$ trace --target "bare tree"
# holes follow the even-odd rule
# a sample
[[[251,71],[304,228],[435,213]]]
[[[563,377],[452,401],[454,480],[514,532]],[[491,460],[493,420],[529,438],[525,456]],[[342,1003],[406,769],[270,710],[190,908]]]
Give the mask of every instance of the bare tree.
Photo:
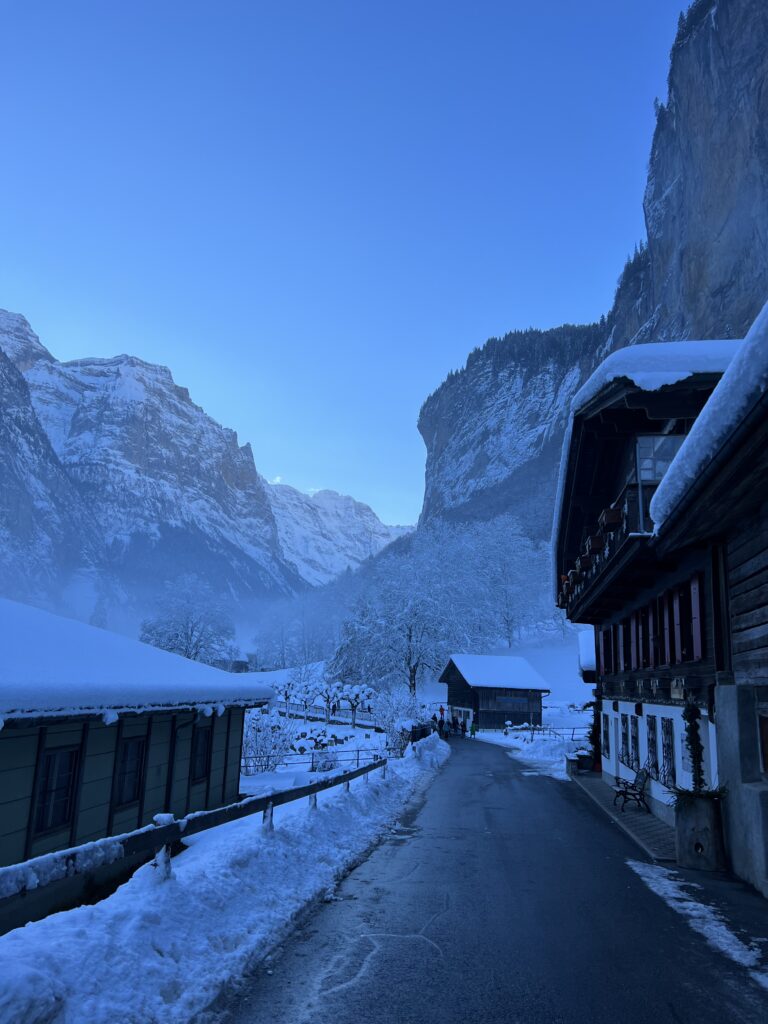
[[[228,661],[237,656],[234,628],[223,612],[206,584],[193,575],[182,577],[166,588],[166,593],[156,616],[141,623],[139,637],[141,641],[192,660],[211,664],[217,661]]]

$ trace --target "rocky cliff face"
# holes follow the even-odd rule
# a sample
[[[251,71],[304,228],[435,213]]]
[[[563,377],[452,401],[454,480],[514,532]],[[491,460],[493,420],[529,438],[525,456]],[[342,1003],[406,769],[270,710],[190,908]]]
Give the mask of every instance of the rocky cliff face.
[[[127,356],[110,359],[87,359],[64,363],[40,358],[24,372],[36,412],[55,450],[100,525],[110,567],[131,590],[188,572],[205,576],[214,591],[241,596],[292,590],[300,581],[282,560],[265,482],[256,471],[250,446],[239,446],[236,434],[215,422],[190,400],[187,390],[176,385],[168,369]]]
[[[239,445],[236,433],[214,422],[173,379],[170,370],[127,355],[59,362],[48,352],[22,316],[0,310],[0,473],[4,502],[0,510],[0,593],[54,603],[62,600],[62,590],[79,581],[79,600],[66,602],[69,610],[87,617],[89,600],[101,623],[111,620],[105,608],[123,602],[145,612],[165,583],[190,572],[204,578],[212,592],[234,601],[294,592],[308,585],[327,581],[381,549],[401,531],[383,526],[368,507],[330,491],[310,497],[287,487],[273,488],[257,473],[250,445]]]
[[[686,337],[743,337],[768,295],[768,48],[768,7],[763,0],[698,0],[689,10],[672,50],[667,103],[659,108],[644,203],[648,240],[650,279],[647,294],[649,316],[641,340]]]
[[[85,585],[97,559],[97,529],[86,504],[63,468],[36,416],[25,379],[4,353],[0,351],[0,479],[0,593],[24,600],[44,600],[46,596],[59,593],[80,575],[80,582]]]
[[[427,448],[425,495],[421,523],[437,516],[452,518],[489,518],[502,511],[513,512],[533,538],[549,536],[557,464],[568,401],[594,368],[614,348],[646,341],[743,336],[768,297],[768,20],[768,6],[761,0],[697,0],[687,12],[672,50],[667,103],[659,107],[644,203],[648,240],[623,269],[613,308],[599,324],[509,334],[472,352],[464,369],[450,376],[424,403],[418,423]]]
[[[354,570],[389,544],[413,528],[384,525],[369,506],[331,490],[322,490],[310,495],[283,484],[270,485],[270,501],[277,525],[279,542],[283,556],[302,578],[314,586],[329,582],[347,570]]]

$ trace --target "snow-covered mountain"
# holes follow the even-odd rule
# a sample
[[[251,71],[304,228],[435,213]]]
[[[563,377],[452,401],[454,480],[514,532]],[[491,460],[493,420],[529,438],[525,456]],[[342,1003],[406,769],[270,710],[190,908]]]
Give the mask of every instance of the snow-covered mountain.
[[[6,543],[0,560],[2,593],[19,596],[23,591],[56,599],[54,582],[88,571],[94,593],[104,601],[125,600],[145,609],[167,581],[189,573],[200,575],[214,592],[232,600],[286,594],[322,582],[359,563],[403,531],[383,526],[368,507],[328,491],[310,498],[288,487],[272,488],[256,470],[250,445],[240,445],[236,433],[212,420],[174,381],[169,370],[128,355],[60,362],[44,347],[23,316],[0,310],[0,381],[3,415],[0,437],[0,473],[5,501],[0,510],[0,532]]]
[[[437,516],[452,519],[488,519],[502,512],[513,512],[532,538],[545,539],[550,534],[556,474],[568,401],[607,353],[624,345],[669,339],[742,337],[768,297],[768,50],[768,7],[763,0],[695,0],[683,18],[672,51],[667,102],[659,105],[644,202],[647,238],[623,269],[612,310],[597,324],[511,333],[471,353],[463,370],[450,375],[423,404],[418,425],[428,451],[422,524]]]
[[[87,505],[61,465],[34,411],[26,381],[11,362],[0,350],[0,547],[0,593],[24,600],[41,600],[52,591],[60,591],[79,573],[86,579],[97,559],[98,533]]]
[[[271,484],[269,491],[272,510],[277,524],[278,538],[283,556],[306,582],[316,585],[327,583],[349,569],[354,569],[398,538],[411,531],[412,527],[384,525],[369,506],[332,490],[323,490],[307,494],[285,484]]]

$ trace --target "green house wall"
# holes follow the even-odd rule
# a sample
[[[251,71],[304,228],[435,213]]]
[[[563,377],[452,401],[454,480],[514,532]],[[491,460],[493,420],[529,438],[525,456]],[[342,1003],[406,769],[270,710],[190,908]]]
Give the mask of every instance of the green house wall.
[[[190,785],[189,773],[192,736],[196,714],[191,711],[123,715],[117,722],[106,726],[101,718],[78,716],[65,719],[8,720],[0,733],[0,867],[107,836],[128,832],[151,822],[155,814],[170,810],[178,818],[190,811],[210,809],[238,800],[244,713],[242,708],[230,708],[222,715],[206,719],[213,731],[209,773],[204,781]],[[79,777],[75,792],[73,821],[67,827],[42,835],[35,835],[32,828],[38,767],[44,751],[73,745],[80,749]],[[139,800],[123,807],[115,807],[114,790],[117,747],[121,738],[147,737],[142,791]]]

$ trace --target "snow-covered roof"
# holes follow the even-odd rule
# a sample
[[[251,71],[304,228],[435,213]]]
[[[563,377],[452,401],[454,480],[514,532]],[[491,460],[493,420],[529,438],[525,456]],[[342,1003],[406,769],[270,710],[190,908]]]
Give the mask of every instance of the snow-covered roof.
[[[479,655],[453,654],[450,659],[469,685],[479,687],[532,689],[550,690],[545,681],[525,658],[509,655]]]
[[[158,710],[175,707],[196,707],[208,713],[221,706],[255,706],[271,699],[274,692],[253,673],[234,674],[201,664],[104,630],[5,599],[0,599],[0,718],[91,713]]]
[[[557,542],[563,510],[565,484],[575,416],[609,385],[617,380],[626,379],[641,391],[655,391],[680,382],[696,374],[715,373],[724,374],[744,343],[740,340],[688,341],[664,342],[633,345],[613,352],[597,368],[573,397],[563,440],[556,491],[552,535],[553,581],[555,596],[559,590],[557,566]]]
[[[578,635],[579,659],[579,669],[581,674],[587,671],[596,671],[596,655],[595,650],[594,627],[580,631]]]
[[[736,357],[732,360],[679,450],[652,499],[650,509],[656,532],[660,531],[675,509],[684,499],[692,484],[699,479],[733,432],[761,398],[768,387],[768,302],[754,322]]]
[[[631,346],[615,351],[602,362],[574,396],[571,406],[571,416],[581,410],[609,384],[617,380],[626,379],[641,391],[654,391],[664,386],[675,384],[696,374],[713,373],[723,374],[742,345],[741,341],[706,340],[650,343]]]

